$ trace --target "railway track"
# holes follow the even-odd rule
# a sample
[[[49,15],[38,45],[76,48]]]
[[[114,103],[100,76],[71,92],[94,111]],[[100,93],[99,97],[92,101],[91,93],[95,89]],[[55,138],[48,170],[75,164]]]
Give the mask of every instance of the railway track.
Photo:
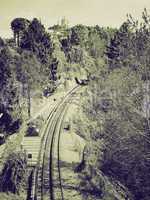
[[[57,103],[51,112],[47,120],[47,121],[42,139],[37,166],[35,168],[33,173],[32,184],[29,200],[55,200],[59,199],[60,200],[64,200],[62,186],[61,181],[61,177],[59,161],[59,147],[60,135],[64,117],[70,102],[73,98],[73,96],[74,92],[81,86],[76,86],[66,94],[66,95],[62,101]]]

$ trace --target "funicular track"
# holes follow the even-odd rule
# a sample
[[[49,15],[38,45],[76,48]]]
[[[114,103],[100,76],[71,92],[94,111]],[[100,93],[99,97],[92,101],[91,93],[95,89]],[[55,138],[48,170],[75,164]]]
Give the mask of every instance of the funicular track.
[[[41,144],[37,166],[35,167],[33,175],[31,193],[29,200],[43,200],[48,199],[53,200],[57,200],[59,195],[59,199],[64,200],[62,186],[61,181],[61,177],[59,161],[59,150],[60,134],[63,122],[63,119],[67,110],[69,104],[72,99],[73,101],[73,96],[74,92],[80,88],[80,86],[77,86],[73,88],[73,89],[69,91],[61,102],[58,102],[52,110],[47,120]],[[55,188],[57,188],[57,193],[56,195]],[[57,180],[57,185],[56,182],[56,178]],[[54,156],[55,153],[55,158]]]

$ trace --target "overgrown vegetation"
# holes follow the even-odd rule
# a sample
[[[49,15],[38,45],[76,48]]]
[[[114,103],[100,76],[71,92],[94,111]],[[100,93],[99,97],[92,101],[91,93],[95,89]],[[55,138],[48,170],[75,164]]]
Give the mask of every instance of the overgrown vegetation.
[[[109,43],[103,56],[104,63],[97,66],[97,72],[84,94],[88,98],[84,98],[82,105],[81,119],[78,118],[76,123],[78,124],[77,132],[85,137],[90,145],[90,149],[86,150],[88,155],[85,159],[88,166],[92,169],[91,172],[85,168],[85,172],[91,177],[90,180],[97,179],[97,174],[93,171],[101,172],[124,185],[134,195],[134,199],[139,200],[139,199],[146,200],[150,199],[150,190],[149,186],[150,182],[149,171],[150,162],[149,158],[150,142],[150,109],[149,105],[150,101],[150,81],[149,77],[150,73],[150,66],[149,57],[150,47],[149,43],[150,35],[150,17],[145,9],[142,15],[142,22],[140,23],[129,16],[126,22],[117,30],[115,32]],[[88,180],[86,178],[83,183],[86,184]],[[98,188],[99,184],[97,181],[96,185]],[[105,195],[101,198],[105,200]]]
[[[120,200],[120,196],[113,196],[113,189],[111,190],[108,182],[112,182],[117,191],[123,189],[124,193],[122,198],[149,200],[150,196],[150,190],[149,186],[150,182],[149,172],[150,162],[149,156],[150,144],[150,60],[149,56],[150,50],[150,17],[145,8],[142,14],[142,23],[135,20],[129,15],[127,19],[119,29],[105,28],[97,26],[92,27],[81,25],[77,25],[73,27],[68,27],[68,23],[63,19],[60,25],[55,25],[48,29],[52,32],[47,32],[41,22],[37,18],[31,21],[21,18],[17,18],[12,21],[11,26],[14,36],[13,40],[4,40],[0,38],[0,86],[1,90],[0,95],[0,132],[5,133],[7,135],[16,132],[19,128],[22,121],[24,121],[24,109],[30,118],[31,113],[31,99],[34,91],[54,91],[61,84],[76,77],[81,78],[86,78],[90,80],[89,84],[86,88],[76,121],[77,125],[76,132],[84,137],[87,141],[87,147],[85,151],[84,164],[82,174],[81,189],[83,184],[87,186],[87,188],[91,194],[96,193],[103,199],[116,199]],[[16,183],[13,190],[19,190]],[[114,185],[118,185],[119,189]]]
[[[26,167],[27,163],[27,162],[25,153],[21,152],[17,152],[15,153],[10,153],[7,158],[3,168],[2,172],[0,176],[0,191],[4,193],[8,193],[8,192],[19,195],[23,195],[23,190],[25,195],[25,191],[27,180],[26,181],[27,175]]]

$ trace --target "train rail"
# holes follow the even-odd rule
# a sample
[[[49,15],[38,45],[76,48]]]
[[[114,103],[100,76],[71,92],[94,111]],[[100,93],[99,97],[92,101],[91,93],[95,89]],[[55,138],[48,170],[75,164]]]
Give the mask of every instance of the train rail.
[[[55,200],[57,199],[57,196],[59,196],[59,199],[64,200],[62,186],[61,181],[61,177],[59,161],[59,146],[61,129],[64,117],[71,99],[73,99],[73,96],[74,92],[81,86],[76,86],[66,94],[62,101],[57,103],[49,115],[47,121],[42,139],[37,166],[35,168],[33,174],[31,191],[28,200],[42,200],[46,199]],[[55,188],[57,188],[57,193],[56,195]],[[56,183],[56,179],[58,180],[57,186]],[[56,149],[57,153],[54,153]]]

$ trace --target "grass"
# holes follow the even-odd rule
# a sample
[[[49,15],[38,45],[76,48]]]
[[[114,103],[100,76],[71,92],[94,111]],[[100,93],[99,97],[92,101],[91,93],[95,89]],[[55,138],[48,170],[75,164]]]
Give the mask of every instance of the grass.
[[[11,193],[2,193],[1,191],[0,196],[0,200],[25,200],[26,198],[24,194],[20,195],[16,195]]]

